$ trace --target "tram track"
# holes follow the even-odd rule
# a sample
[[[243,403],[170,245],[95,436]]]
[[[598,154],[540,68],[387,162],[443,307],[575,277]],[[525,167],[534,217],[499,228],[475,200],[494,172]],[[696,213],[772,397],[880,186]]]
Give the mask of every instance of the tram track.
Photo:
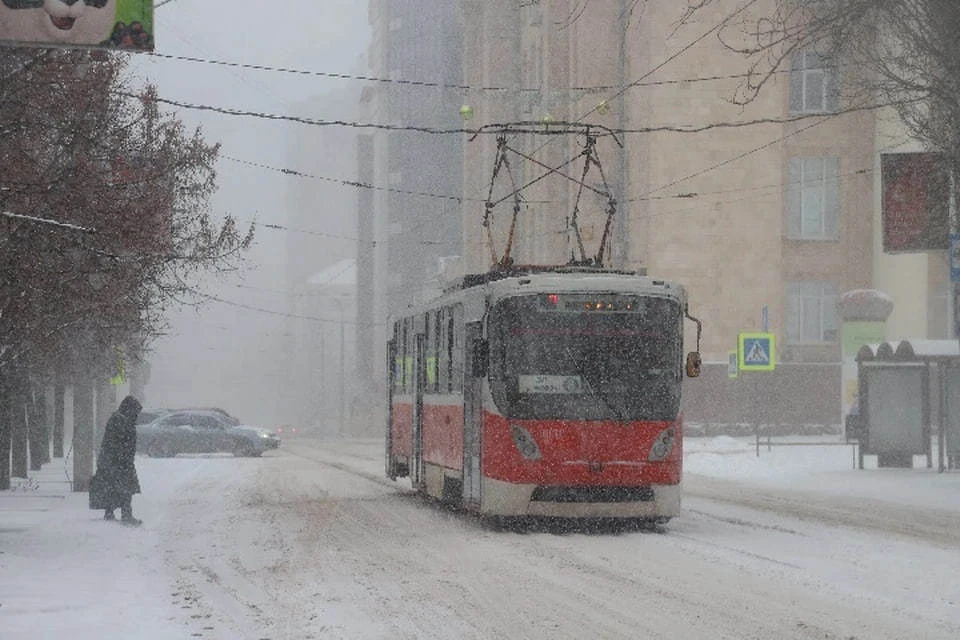
[[[920,618],[930,600],[909,568],[909,555],[917,546],[880,541],[904,567],[889,571],[913,591],[891,597],[881,562],[874,562],[877,536],[834,536],[834,529],[798,521],[789,503],[771,503],[766,511],[735,503],[739,493],[710,488],[725,500],[693,496],[683,515],[658,531],[492,527],[460,511],[435,508],[404,483],[380,476],[379,442],[295,440],[246,466],[227,459],[188,485],[171,506],[171,537],[165,551],[183,607],[184,624],[199,638],[277,639],[342,637],[573,638],[589,627],[597,637],[696,637],[724,639],[786,637],[808,640],[863,638],[952,637],[957,625],[942,617]],[[215,495],[219,508],[211,509],[204,500]],[[708,492],[692,477],[694,493]]]
[[[322,450],[319,445],[298,442],[294,445],[284,445],[283,452],[307,460],[319,463],[362,478],[379,485],[395,489],[400,492],[414,492],[410,490],[405,490],[395,482],[386,477],[361,469],[351,464],[331,459],[325,456],[311,456],[295,449],[300,448],[307,448],[316,453]],[[343,451],[335,454],[341,458],[346,455]]]
[[[868,532],[891,534],[948,548],[960,548],[960,515],[950,511],[891,503],[880,500],[812,492],[785,492],[770,488],[760,491],[754,486],[723,479],[687,474],[684,481],[684,496],[805,521]],[[362,468],[363,463],[369,465],[371,459],[340,450],[335,443],[325,454],[321,444],[299,442],[283,449],[286,453],[333,468],[405,494],[418,493],[387,478]],[[684,512],[701,517],[725,520],[751,528],[780,527],[783,525],[767,525],[749,518],[730,518],[709,510],[684,508]],[[357,461],[351,464],[350,457]]]

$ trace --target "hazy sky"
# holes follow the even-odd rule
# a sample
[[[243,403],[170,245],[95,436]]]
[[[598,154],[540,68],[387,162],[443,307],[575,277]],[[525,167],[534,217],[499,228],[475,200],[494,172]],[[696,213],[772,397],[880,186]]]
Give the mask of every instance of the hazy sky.
[[[174,0],[155,9],[156,54],[334,73],[367,74],[362,61],[368,44],[367,3],[356,0],[325,0],[296,3],[241,3],[234,0]],[[188,309],[172,314],[173,332],[156,343],[146,401],[147,406],[220,405],[252,423],[274,421],[274,395],[284,373],[276,355],[276,343],[283,330],[281,317],[212,302],[197,310]],[[137,75],[156,84],[161,97],[182,102],[323,119],[326,115],[310,105],[314,99],[356,82],[166,59],[158,56],[136,55],[131,68]],[[190,128],[201,126],[207,140],[222,142],[221,155],[274,167],[307,170],[289,165],[288,147],[291,136],[304,135],[304,125],[187,110],[178,115]],[[242,222],[287,223],[287,192],[297,178],[223,159],[218,166],[219,191],[213,201],[215,214],[229,213]],[[250,306],[283,310],[285,232],[260,228],[248,270],[207,286],[212,294]],[[315,228],[321,230],[333,221],[318,220]],[[352,176],[352,167],[345,167],[342,176]]]

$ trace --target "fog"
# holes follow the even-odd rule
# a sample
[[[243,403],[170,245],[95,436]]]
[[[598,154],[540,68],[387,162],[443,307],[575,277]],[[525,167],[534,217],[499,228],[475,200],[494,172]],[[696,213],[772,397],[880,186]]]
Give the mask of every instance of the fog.
[[[242,228],[256,221],[256,239],[242,270],[203,280],[198,289],[233,304],[208,299],[199,306],[183,306],[170,313],[170,333],[154,342],[145,405],[158,407],[221,406],[246,421],[257,423],[290,422],[298,417],[284,401],[284,388],[293,378],[282,348],[290,332],[288,313],[292,283],[355,254],[356,220],[352,210],[339,206],[316,207],[316,202],[356,202],[355,188],[280,172],[284,170],[355,180],[354,162],[331,162],[355,154],[350,137],[334,131],[281,121],[180,109],[176,112],[189,128],[200,127],[208,141],[223,143],[217,171],[219,189],[212,202],[214,214],[234,216]],[[245,5],[241,11],[231,0],[206,0],[202,2],[175,2],[156,8],[157,51],[164,56],[184,56],[242,64],[362,75],[366,71],[363,56],[369,37],[366,3],[343,0],[298,4],[293,15],[266,5]],[[358,82],[148,56],[134,56],[132,67],[140,78],[155,83],[162,98],[193,104],[302,117],[353,119],[360,87]],[[334,344],[339,319],[335,309],[329,313],[328,341]]]

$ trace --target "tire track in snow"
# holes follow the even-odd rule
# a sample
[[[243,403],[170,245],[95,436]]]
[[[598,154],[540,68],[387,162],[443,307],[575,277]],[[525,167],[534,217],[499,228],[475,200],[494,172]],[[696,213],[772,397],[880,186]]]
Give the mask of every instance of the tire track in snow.
[[[780,491],[775,488],[757,488],[729,480],[686,474],[684,481],[684,493],[687,495],[773,513],[804,521],[813,521],[829,525],[883,533],[916,539],[950,549],[960,548],[960,516],[952,512],[885,502],[881,500],[857,498],[831,494]]]

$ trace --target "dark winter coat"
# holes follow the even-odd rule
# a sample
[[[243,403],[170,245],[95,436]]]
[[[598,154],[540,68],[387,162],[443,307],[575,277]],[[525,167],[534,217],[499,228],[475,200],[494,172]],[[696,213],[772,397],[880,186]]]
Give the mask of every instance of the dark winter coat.
[[[137,436],[135,422],[142,407],[136,397],[128,396],[121,403],[119,409],[111,415],[106,426],[97,463],[97,481],[107,508],[121,506],[126,498],[141,491],[134,463]]]

